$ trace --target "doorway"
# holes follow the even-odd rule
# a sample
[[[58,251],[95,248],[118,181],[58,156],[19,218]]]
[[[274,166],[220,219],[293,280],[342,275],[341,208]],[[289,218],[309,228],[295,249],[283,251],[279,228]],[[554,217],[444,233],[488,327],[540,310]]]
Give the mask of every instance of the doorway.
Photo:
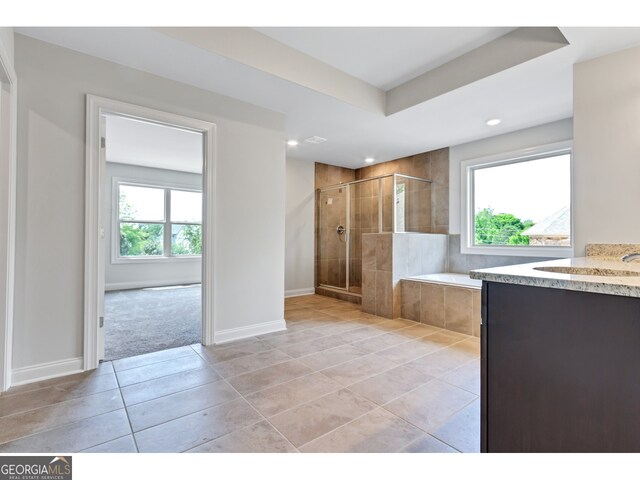
[[[114,360],[197,343],[201,338],[202,179],[203,157],[203,133],[110,113],[105,115],[105,149],[106,169],[104,206],[105,214],[105,237],[104,360]]]
[[[211,344],[213,336],[212,297],[206,286],[212,284],[213,246],[208,239],[213,238],[213,179],[215,124],[98,97],[87,96],[87,193],[85,307],[85,370],[96,368],[100,360],[112,360],[195,343]]]
[[[16,75],[7,53],[0,42],[0,193],[0,259],[0,392],[7,390],[11,384],[12,339],[14,302],[15,239],[16,225],[16,136],[17,114]]]

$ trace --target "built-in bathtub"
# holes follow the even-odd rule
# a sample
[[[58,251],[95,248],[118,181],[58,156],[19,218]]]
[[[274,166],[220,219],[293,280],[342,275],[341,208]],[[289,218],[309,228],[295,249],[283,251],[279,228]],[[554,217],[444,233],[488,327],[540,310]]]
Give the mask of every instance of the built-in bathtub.
[[[482,285],[482,281],[480,280],[471,279],[469,275],[456,273],[434,273],[432,274],[428,274],[409,277],[405,280],[419,281],[422,282],[463,287],[468,288],[480,289]]]
[[[467,274],[449,273],[435,273],[408,277],[401,281],[401,317],[465,334],[479,336],[480,330],[481,281],[471,279]]]

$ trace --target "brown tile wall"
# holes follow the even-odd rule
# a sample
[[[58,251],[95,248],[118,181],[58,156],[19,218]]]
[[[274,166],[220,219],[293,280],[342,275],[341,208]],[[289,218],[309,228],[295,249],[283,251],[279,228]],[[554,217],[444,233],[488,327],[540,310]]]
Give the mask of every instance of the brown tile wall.
[[[465,334],[480,336],[481,306],[481,290],[461,287],[454,287],[407,280],[401,280],[401,314],[402,318],[416,321]]]
[[[319,163],[315,164],[315,189],[333,185],[394,173],[399,173],[433,180],[432,184],[414,181],[407,181],[405,197],[405,226],[407,231],[426,233],[448,233],[448,195],[449,149],[445,148],[353,170]],[[345,247],[335,235],[335,227],[341,222],[346,225],[346,219],[340,217],[340,212],[345,213],[345,195],[337,192],[332,195],[332,205],[326,205],[326,199],[316,195],[316,284],[345,285]],[[362,241],[364,234],[379,232],[379,189],[377,180],[355,185],[351,190],[351,223],[349,279],[350,292],[361,293],[364,288],[363,248]],[[393,178],[384,178],[382,184],[383,232],[392,232]],[[323,230],[319,224],[320,214],[330,217],[329,226]],[[322,250],[321,261],[318,254]]]
[[[316,163],[315,167],[316,213],[316,232],[315,257],[316,285],[324,284],[338,286],[346,286],[346,246],[335,234],[335,229],[339,223],[346,226],[346,189],[332,191],[320,197],[318,189],[326,186],[349,182],[355,180],[355,171],[351,169]],[[319,218],[328,218],[323,227],[319,223]]]
[[[397,318],[401,316],[402,310],[401,280],[407,276],[446,271],[447,239],[446,235],[420,234],[403,234],[379,233],[377,234],[364,234],[362,238],[362,301],[363,311],[388,318]]]

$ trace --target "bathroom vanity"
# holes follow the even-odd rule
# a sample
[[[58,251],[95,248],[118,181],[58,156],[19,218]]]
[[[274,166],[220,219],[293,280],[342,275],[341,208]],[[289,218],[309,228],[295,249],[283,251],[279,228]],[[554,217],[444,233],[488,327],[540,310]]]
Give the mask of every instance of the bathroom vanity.
[[[623,263],[615,250],[610,256],[593,256],[473,271],[470,277],[483,280],[482,294],[481,365],[481,452],[640,452],[640,263]]]

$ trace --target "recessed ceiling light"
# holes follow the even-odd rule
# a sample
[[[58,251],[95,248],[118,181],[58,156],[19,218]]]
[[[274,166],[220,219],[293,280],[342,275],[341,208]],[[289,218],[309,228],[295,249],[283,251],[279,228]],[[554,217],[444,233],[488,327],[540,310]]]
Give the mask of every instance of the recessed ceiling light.
[[[376,160],[374,158],[370,157],[369,157],[365,159],[365,162],[368,163],[372,163]]]
[[[501,123],[502,120],[498,118],[494,118],[487,120],[486,123],[489,126],[495,126]]]
[[[296,146],[298,145],[298,141],[296,140],[288,140],[287,143],[288,146]]]

